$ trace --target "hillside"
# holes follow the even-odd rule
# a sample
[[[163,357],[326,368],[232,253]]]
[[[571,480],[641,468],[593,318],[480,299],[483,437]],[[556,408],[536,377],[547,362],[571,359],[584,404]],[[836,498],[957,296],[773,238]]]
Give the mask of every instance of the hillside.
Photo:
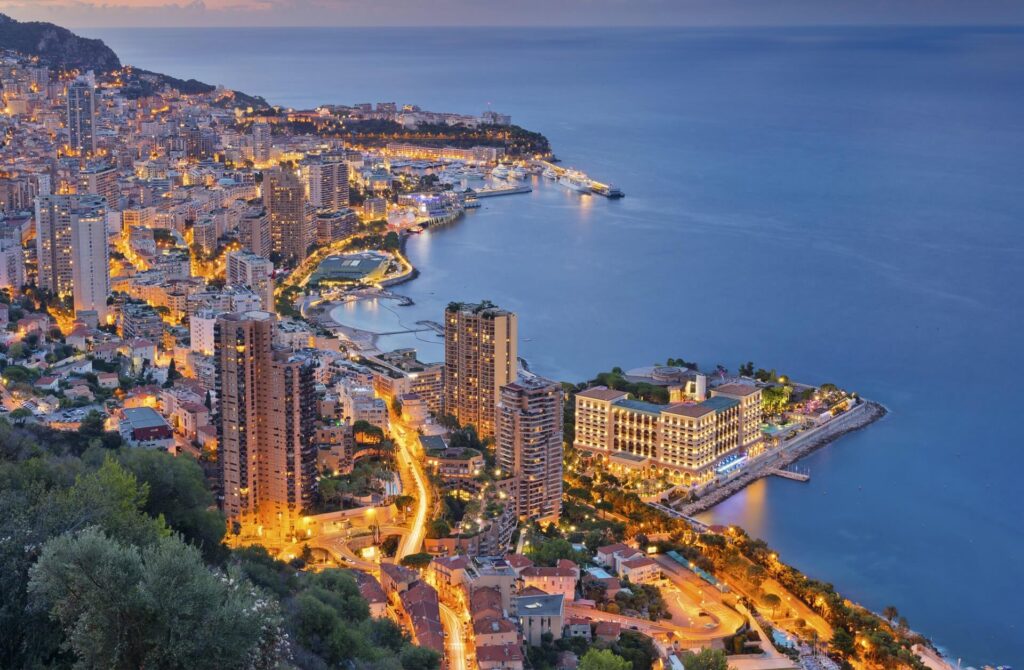
[[[47,64],[63,69],[91,69],[98,72],[104,72],[117,69],[122,65],[117,55],[102,40],[83,38],[62,27],[50,23],[40,22],[20,22],[0,13],[0,49],[7,49],[38,57]]]

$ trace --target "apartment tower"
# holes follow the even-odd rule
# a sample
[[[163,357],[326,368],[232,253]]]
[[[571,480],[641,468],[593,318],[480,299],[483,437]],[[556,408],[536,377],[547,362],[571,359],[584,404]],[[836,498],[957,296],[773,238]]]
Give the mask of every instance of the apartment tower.
[[[96,146],[94,130],[95,120],[95,91],[90,81],[80,78],[72,82],[68,88],[65,120],[69,138],[69,145],[72,150],[80,155],[93,155],[96,151]]]
[[[265,174],[263,185],[263,201],[269,218],[273,251],[295,264],[302,261],[307,256],[307,249],[314,240],[310,213],[307,208],[304,184],[294,172],[285,170],[272,170]]]
[[[513,495],[518,516],[523,519],[557,522],[561,509],[563,436],[562,392],[560,384],[535,376],[517,380],[502,387],[497,412],[496,456],[502,475],[513,480]]]
[[[106,201],[101,196],[86,194],[82,195],[44,195],[36,199],[36,224],[37,286],[58,296],[74,296],[76,310],[96,310],[102,321],[107,315],[106,301],[109,294],[109,254],[106,229]]]
[[[500,309],[487,302],[477,304],[450,303],[445,314],[445,411],[454,416],[462,425],[473,424],[481,438],[495,436],[495,409],[500,395],[501,387],[515,380],[517,376],[517,318],[514,313]]]
[[[226,257],[226,285],[248,287],[260,296],[262,310],[273,311],[273,281],[272,276],[274,269],[273,263],[268,259],[247,251],[242,250],[229,252]]]
[[[281,540],[300,531],[301,513],[312,503],[316,490],[316,452],[312,440],[315,418],[314,375],[312,363],[303,357],[272,349],[272,341],[276,316],[270,312],[255,311],[220,315],[214,328],[216,380],[219,408],[215,421],[218,437],[218,466],[222,508],[230,521],[242,523],[244,533],[255,531]]]

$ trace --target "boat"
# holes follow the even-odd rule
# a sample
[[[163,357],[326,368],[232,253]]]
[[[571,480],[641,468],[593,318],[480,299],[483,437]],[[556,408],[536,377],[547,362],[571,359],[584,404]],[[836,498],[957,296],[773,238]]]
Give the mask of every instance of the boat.
[[[582,194],[588,194],[592,193],[590,181],[584,173],[574,170],[568,170],[558,179],[558,183]]]
[[[419,234],[423,232],[424,228],[419,225],[415,225],[417,226],[413,226],[408,229],[410,233],[415,234]]]
[[[522,168],[518,166],[513,166],[509,172],[510,178],[518,180],[525,179],[527,176],[527,172]]]
[[[544,178],[551,180],[558,180],[558,175],[552,168],[548,167],[543,170],[542,174]]]
[[[507,167],[499,164],[491,172],[491,177],[497,179],[501,179],[503,180],[509,178],[509,171]]]

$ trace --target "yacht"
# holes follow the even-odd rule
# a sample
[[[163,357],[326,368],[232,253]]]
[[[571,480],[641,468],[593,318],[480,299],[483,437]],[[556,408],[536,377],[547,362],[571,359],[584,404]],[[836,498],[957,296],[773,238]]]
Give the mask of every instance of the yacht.
[[[544,178],[551,180],[558,180],[558,175],[552,168],[548,167],[549,168],[545,168],[542,174]]]
[[[491,172],[491,177],[497,179],[501,179],[503,180],[509,178],[509,169],[504,165],[498,164]]]
[[[509,174],[510,178],[517,180],[521,180],[526,178],[527,174],[526,170],[519,166],[515,166],[510,169]]]

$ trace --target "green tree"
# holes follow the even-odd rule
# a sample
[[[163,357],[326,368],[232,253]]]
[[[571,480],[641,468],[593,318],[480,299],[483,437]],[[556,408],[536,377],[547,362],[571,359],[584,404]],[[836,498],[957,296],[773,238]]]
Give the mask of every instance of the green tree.
[[[224,517],[215,507],[216,500],[208,488],[202,470],[196,461],[186,456],[175,457],[163,451],[143,449],[122,450],[118,457],[120,463],[147,487],[147,498],[141,509],[153,517],[163,517],[169,525],[182,535],[183,539],[199,547],[208,560],[223,561],[227,553],[222,543],[226,528]]]
[[[580,660],[578,666],[578,670],[632,670],[632,665],[630,662],[607,649],[601,649],[591,648],[587,652]]]
[[[883,609],[882,614],[885,619],[891,623],[895,621],[898,617],[899,613],[896,607],[892,605],[888,605]]]
[[[782,601],[778,595],[773,593],[765,593],[761,598],[761,603],[772,609],[772,616],[774,616],[778,607],[781,605]]]
[[[400,564],[406,567],[421,569],[429,565],[433,557],[428,553],[423,552],[409,555],[402,558]]]
[[[143,667],[216,669],[221,668],[277,667],[285,641],[277,638],[280,619],[275,602],[264,598],[250,586],[226,581],[203,566],[199,552],[174,537],[163,537],[155,544],[141,549],[114,540],[95,527],[73,535],[63,535],[47,542],[37,564],[32,568],[29,590],[38,607],[46,608],[64,629],[68,647],[75,653],[80,667],[130,670]]]
[[[691,652],[687,652],[682,655],[681,659],[684,665],[687,670],[728,670],[728,664],[726,655],[724,651],[717,649],[705,648],[695,653]]]
[[[409,645],[402,652],[400,658],[401,665],[403,670],[438,670],[440,667],[440,655],[429,648],[413,646]]]

